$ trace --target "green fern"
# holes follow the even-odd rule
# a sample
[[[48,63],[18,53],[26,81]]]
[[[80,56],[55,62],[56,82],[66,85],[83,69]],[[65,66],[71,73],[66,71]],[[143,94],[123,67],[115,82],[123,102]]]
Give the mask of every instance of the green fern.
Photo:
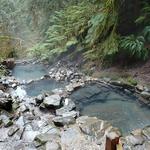
[[[143,35],[147,42],[150,42],[150,26],[146,26],[143,31]]]
[[[148,57],[148,53],[149,55],[148,49],[146,49],[144,43],[145,45],[145,40],[143,36],[134,37],[136,36],[133,35],[132,35],[125,37],[121,38],[119,45],[120,50],[125,50],[125,51],[129,56],[144,60],[146,60]]]
[[[139,24],[150,25],[150,3],[148,2],[143,2],[143,6],[144,5],[142,9],[141,10],[140,16],[136,19],[135,23]]]

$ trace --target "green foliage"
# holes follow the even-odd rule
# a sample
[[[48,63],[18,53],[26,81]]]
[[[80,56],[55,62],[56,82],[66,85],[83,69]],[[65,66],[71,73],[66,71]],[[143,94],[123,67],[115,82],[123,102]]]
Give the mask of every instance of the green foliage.
[[[142,7],[140,15],[136,20],[135,22],[138,24],[150,25],[150,3],[149,2],[145,2],[144,0],[143,5],[143,7]]]
[[[55,12],[52,17],[51,15],[49,30],[48,28],[47,35],[47,37],[43,44],[37,46],[35,50],[33,51],[38,51],[36,52],[39,53],[39,51],[46,53],[46,57],[45,59],[53,60],[53,58],[57,58],[57,56],[59,56],[67,50],[66,47],[67,42],[71,40],[69,39],[76,39],[76,37],[80,35],[80,39],[84,38],[82,36],[83,32],[84,33],[88,26],[88,21],[92,15],[96,12],[96,9],[94,4],[90,2],[84,2],[76,5],[71,5],[59,11],[55,11]],[[34,48],[33,47],[32,52],[33,50]]]
[[[143,35],[147,42],[150,42],[150,26],[146,26],[143,31]]]
[[[85,53],[85,57],[88,59],[95,60],[99,59],[100,61],[109,60],[111,61],[113,57],[118,51],[118,38],[117,34],[112,32],[110,36],[109,36],[103,41],[100,42],[102,43],[97,44],[96,47],[94,47],[90,50]]]
[[[129,35],[131,36],[122,37],[119,43],[119,46],[120,50],[124,50],[130,57],[133,57],[139,59],[145,60],[147,59],[149,54],[148,49],[146,49],[144,43],[145,45],[145,40],[143,36],[139,36],[137,37],[133,35]]]
[[[86,38],[86,43],[93,49],[85,53],[86,58],[94,59],[98,59],[102,61],[105,59],[111,59],[118,51],[118,43],[116,31],[116,27],[118,22],[118,18],[117,5],[115,0],[106,0],[108,1],[104,1],[98,13],[92,17],[89,21],[89,29]],[[98,43],[100,44],[97,44]]]

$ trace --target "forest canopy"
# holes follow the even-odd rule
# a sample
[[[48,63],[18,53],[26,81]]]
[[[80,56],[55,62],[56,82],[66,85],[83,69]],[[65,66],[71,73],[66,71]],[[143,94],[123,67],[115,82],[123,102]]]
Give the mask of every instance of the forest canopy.
[[[0,0],[0,38],[1,50],[5,53],[0,57],[8,57],[10,53],[14,55],[14,51],[18,50],[22,51],[27,50],[28,55],[36,57],[42,60],[53,61],[59,58],[65,53],[67,54],[76,53],[80,53],[85,60],[101,62],[102,63],[107,61],[112,62],[117,59],[132,60],[141,60],[145,61],[149,58],[150,26],[150,2],[147,0],[142,1],[138,0],[69,0]]]

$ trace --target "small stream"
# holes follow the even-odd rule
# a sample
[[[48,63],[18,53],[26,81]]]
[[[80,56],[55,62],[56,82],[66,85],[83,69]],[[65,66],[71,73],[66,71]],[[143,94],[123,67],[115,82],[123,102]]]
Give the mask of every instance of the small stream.
[[[77,91],[73,92],[71,96],[72,100],[76,103],[77,108],[81,113],[82,115],[95,116],[101,119],[109,121],[113,126],[117,127],[121,130],[123,134],[126,134],[137,128],[142,128],[145,126],[150,124],[150,109],[139,102],[137,97],[136,97],[130,93],[124,92],[120,90],[113,89],[109,87],[104,86],[97,84],[91,84],[77,90]],[[43,65],[37,64],[22,64],[20,65],[16,65],[13,71],[13,74],[19,81],[26,80],[26,81],[31,80],[40,79],[43,75],[47,74],[47,70],[46,69]],[[62,82],[58,82],[54,80],[47,79],[44,79],[40,80],[34,81],[29,84],[25,85],[25,89],[28,95],[31,96],[36,96],[44,92],[49,92],[49,93],[53,90],[57,88],[64,88],[67,83]]]

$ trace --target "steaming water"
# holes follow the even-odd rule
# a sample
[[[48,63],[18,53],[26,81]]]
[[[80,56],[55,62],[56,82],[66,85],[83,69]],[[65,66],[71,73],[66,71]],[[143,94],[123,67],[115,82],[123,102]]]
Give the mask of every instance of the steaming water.
[[[101,119],[108,120],[112,125],[117,127],[121,130],[123,134],[126,134],[130,132],[135,129],[145,127],[145,126],[150,124],[150,109],[147,107],[140,104],[137,98],[131,94],[124,93],[121,91],[115,90],[101,86],[94,84],[96,85],[91,85],[84,88],[78,90],[71,95],[72,98],[75,102],[80,110],[82,115],[95,116]]]
[[[51,93],[52,90],[64,87],[65,85],[66,84],[62,82],[58,82],[54,80],[43,79],[45,80],[41,80],[33,82],[27,85],[25,89],[27,93],[27,95],[32,96],[36,96],[42,93]]]
[[[43,65],[39,64],[17,64],[13,70],[12,74],[14,74],[12,75],[16,77],[16,79],[18,79],[20,81],[27,80],[25,81],[39,79],[46,74],[47,74],[47,70],[46,69]]]
[[[106,120],[107,120],[112,123],[112,125],[117,127],[121,129],[124,134],[126,134],[137,128],[142,128],[145,126],[150,124],[150,109],[140,104],[137,98],[131,94],[127,93],[107,87],[102,86],[97,84],[93,84],[80,89],[74,92],[71,96],[72,100],[74,100],[76,104],[82,115],[95,116],[101,119]],[[36,64],[27,64],[25,65],[16,65],[16,66],[13,71],[13,75],[20,80],[27,80],[36,79],[41,77],[47,73],[46,69],[42,65]],[[26,85],[25,89],[28,95],[31,96],[36,96],[44,92],[48,92],[48,93],[57,88],[61,88],[65,86],[67,84],[65,83],[58,82],[54,80],[42,79],[44,80],[40,80],[29,83],[31,84]]]
[[[13,70],[13,76],[14,76],[20,81],[26,80],[27,81],[32,80],[39,79],[43,76],[47,74],[47,70],[46,69],[43,65],[39,64],[17,64]],[[34,81],[29,84],[28,83],[25,87],[26,92],[28,96],[36,96],[43,93],[51,93],[52,90],[61,88],[65,86],[67,84],[63,82],[58,82],[54,80],[47,79],[43,79],[43,80]]]

